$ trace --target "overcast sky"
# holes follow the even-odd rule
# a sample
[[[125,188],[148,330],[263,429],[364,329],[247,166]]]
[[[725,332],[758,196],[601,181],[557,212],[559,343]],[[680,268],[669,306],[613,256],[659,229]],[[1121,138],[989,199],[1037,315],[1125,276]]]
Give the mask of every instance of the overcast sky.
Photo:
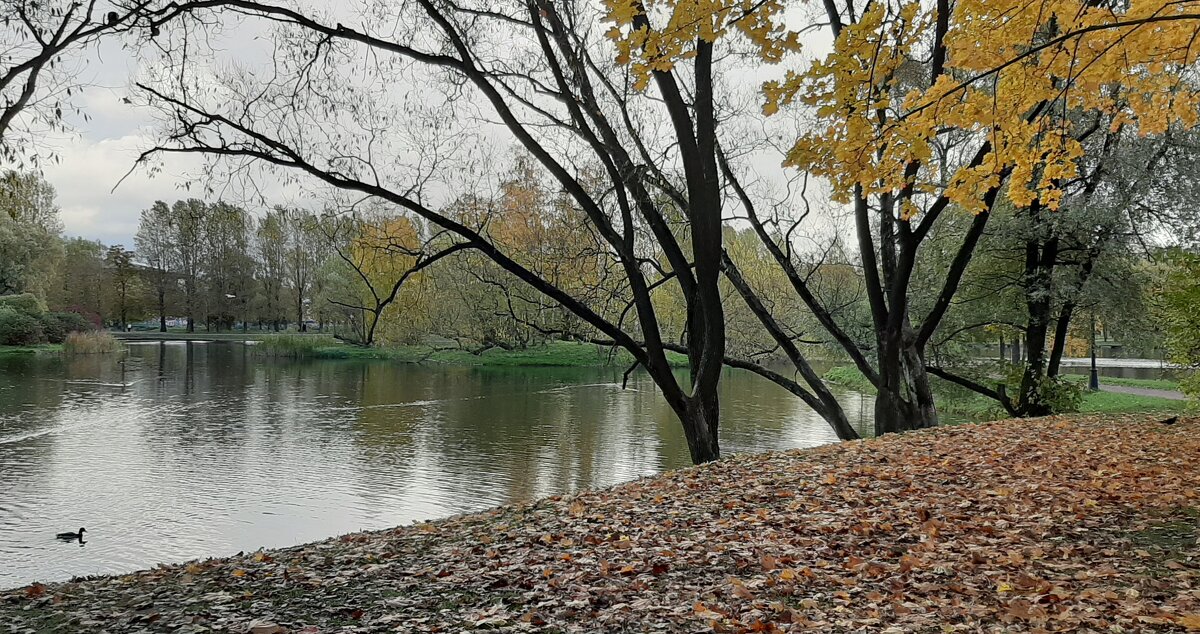
[[[151,137],[152,122],[148,113],[121,102],[127,93],[128,79],[137,68],[131,56],[114,43],[86,51],[82,80],[91,85],[74,104],[91,117],[90,122],[77,118],[72,121],[77,134],[51,138],[59,163],[45,165],[44,176],[55,187],[66,234],[100,240],[107,244],[121,243],[131,247],[140,211],[159,199],[172,200],[180,196],[175,179],[168,171],[152,179],[141,173],[132,174],[117,190],[112,190],[132,165],[140,149]]]
[[[91,118],[73,120],[75,134],[50,140],[57,150],[58,163],[44,166],[44,177],[55,187],[65,233],[69,236],[77,236],[132,248],[140,213],[158,200],[172,201],[193,196],[205,198],[196,188],[189,190],[182,187],[201,165],[200,157],[167,156],[161,159],[163,169],[152,177],[142,167],[130,173],[139,152],[150,146],[155,137],[155,123],[151,111],[124,102],[123,98],[131,94],[131,83],[138,73],[137,56],[123,49],[120,41],[108,40],[96,48],[80,51],[78,61],[81,82],[89,86],[74,103]],[[222,38],[220,49],[243,62],[255,57],[256,36],[265,25],[250,22],[240,24],[234,37]],[[280,187],[267,199],[282,204],[306,204]],[[828,46],[820,34],[807,43],[808,50],[820,52]],[[773,172],[778,166],[778,157],[772,157],[769,168]],[[225,195],[230,202],[241,203],[236,195]],[[254,205],[245,205],[253,214],[260,212]],[[258,183],[269,188],[271,183]]]

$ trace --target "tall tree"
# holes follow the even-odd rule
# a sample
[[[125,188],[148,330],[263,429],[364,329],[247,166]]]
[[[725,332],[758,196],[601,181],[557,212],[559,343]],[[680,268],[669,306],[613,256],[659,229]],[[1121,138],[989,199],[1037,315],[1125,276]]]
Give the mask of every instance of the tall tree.
[[[53,186],[35,174],[9,170],[0,175],[0,294],[31,292],[45,299],[50,292],[56,270],[61,262],[63,251],[60,235],[62,228]]]
[[[105,288],[107,280],[107,274],[105,262],[106,248],[102,243],[81,238],[73,238],[65,241],[63,262],[58,268],[57,280],[53,291],[46,301],[52,310],[79,313],[94,322],[97,326],[102,325],[105,312]]]
[[[315,215],[309,212],[294,209],[285,211],[282,217],[284,234],[284,267],[291,293],[297,326],[300,331],[307,331],[306,311],[305,307],[312,304],[317,288],[317,269],[324,260],[329,250],[318,229]]]
[[[155,299],[155,304],[158,315],[160,332],[167,332],[167,300],[169,291],[173,289],[177,277],[173,269],[177,259],[176,245],[172,242],[175,234],[172,228],[173,217],[171,208],[163,201],[156,201],[150,208],[142,211],[135,241],[137,253],[148,269],[147,274]]]
[[[202,230],[202,260],[205,319],[206,329],[232,329],[239,320],[245,325],[252,287],[254,266],[251,258],[250,247],[251,218],[245,210],[237,206],[219,201],[208,206]]]
[[[1027,353],[1019,379],[1010,386],[1004,379],[968,363],[930,368],[933,373],[997,400],[1013,416],[1049,415],[1054,407],[1048,396],[1057,392],[1058,375],[1074,320],[1082,309],[1108,323],[1129,322],[1148,281],[1138,270],[1139,260],[1148,258],[1147,245],[1183,239],[1193,212],[1197,183],[1190,176],[1200,164],[1195,135],[1178,130],[1160,137],[1142,137],[1117,125],[1084,143],[1087,153],[1079,159],[1080,175],[1062,185],[1065,197],[1058,211],[1051,212],[1038,205],[997,213],[993,229],[981,241],[984,260],[966,277],[966,295],[977,300],[957,303],[950,317],[963,325],[941,336],[940,346],[968,330],[999,323],[1015,324],[1027,341]]]
[[[866,4],[823,0],[824,21],[835,41],[832,53],[763,87],[767,115],[793,105],[805,106],[814,123],[803,129],[786,154],[786,164],[828,181],[836,201],[851,207],[874,335],[870,341],[857,341],[814,293],[793,260],[786,233],[772,231],[772,221],[741,182],[737,169],[722,169],[749,220],[788,277],[796,293],[876,389],[876,433],[937,425],[938,418],[927,372],[926,348],[952,301],[997,199],[1003,194],[1017,207],[1058,208],[1064,180],[1076,176],[1082,140],[1074,136],[1074,121],[1119,113],[1116,124],[1135,124],[1144,134],[1160,134],[1172,120],[1195,126],[1200,98],[1190,76],[1199,51],[1189,45],[1200,32],[1200,15],[1191,4],[1162,1],[1133,2],[926,2],[899,0]],[[635,73],[644,76],[655,68],[679,63],[698,53],[691,41],[692,28],[714,42],[728,33],[712,25],[739,8],[728,2],[697,4],[666,0],[636,4],[609,1],[610,14],[619,27],[613,34]],[[975,216],[953,253],[935,298],[924,313],[914,313],[912,289],[918,254],[947,209],[962,208]],[[797,41],[797,30],[786,27],[787,15],[770,6],[754,12],[752,37],[765,60],[775,59]],[[767,308],[754,300],[752,287],[736,283],[736,267],[727,267],[732,279],[815,393],[821,381]],[[665,29],[646,29],[646,15],[669,14]],[[835,403],[807,398],[836,411]]]
[[[199,305],[199,280],[203,271],[204,251],[204,229],[209,217],[207,204],[197,199],[176,201],[171,208],[171,237],[170,242],[173,246],[173,259],[183,282],[183,306],[187,322],[187,332],[191,333],[195,331],[195,320]]]
[[[119,319],[120,330],[125,331],[128,327],[137,273],[133,261],[134,252],[125,249],[122,245],[112,245],[106,250],[105,261],[108,270],[110,289],[112,293],[114,311]]]
[[[269,323],[274,331],[279,331],[281,326],[287,327],[283,303],[283,288],[285,279],[288,248],[286,237],[286,210],[278,207],[269,211],[257,221],[254,237],[254,245],[257,257],[258,275],[262,305],[261,317]]]

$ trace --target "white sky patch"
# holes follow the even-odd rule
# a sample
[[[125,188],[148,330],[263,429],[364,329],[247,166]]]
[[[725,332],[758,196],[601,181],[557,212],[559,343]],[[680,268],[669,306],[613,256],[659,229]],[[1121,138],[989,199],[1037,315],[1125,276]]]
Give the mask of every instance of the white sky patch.
[[[152,140],[150,132],[96,140],[81,137],[69,142],[60,151],[61,162],[45,167],[45,177],[56,188],[66,235],[100,240],[107,244],[121,244],[132,247],[141,211],[160,199],[170,202],[189,195],[178,186],[179,177],[192,162],[176,157],[169,159],[162,172],[152,179],[142,170],[133,172],[121,183],[140,153]]]
[[[158,157],[163,169],[152,177],[142,167],[129,173],[141,151],[154,145],[157,135],[152,111],[124,102],[126,95],[140,101],[131,82],[142,72],[144,62],[120,40],[109,40],[79,53],[82,81],[92,85],[74,101],[89,118],[73,121],[78,135],[55,142],[60,163],[46,165],[44,175],[57,191],[65,233],[132,248],[140,213],[158,200],[172,201],[194,197],[211,201],[220,198],[246,207],[252,214],[261,215],[265,204],[313,206],[312,195],[305,196],[300,186],[281,186],[278,175],[255,178],[262,191],[248,192],[210,182],[219,192],[206,196],[200,183],[187,190],[183,185],[199,173],[204,160],[198,156],[167,155]],[[236,19],[214,37],[220,55],[248,69],[269,68],[269,21]],[[786,66],[742,65],[735,60],[724,69],[745,107],[758,108],[757,85],[764,79],[782,76]],[[778,152],[759,152],[743,158],[752,169],[751,180],[780,181],[784,176]],[[823,56],[831,46],[825,29],[805,34],[805,51],[800,57]],[[810,11],[789,11],[789,20],[803,24],[815,19]],[[336,18],[351,24],[363,21],[340,7]],[[828,204],[823,187],[813,184],[814,202]],[[790,126],[780,117],[767,124],[782,129],[782,137],[787,137]],[[496,131],[497,150],[511,142],[506,132]],[[399,85],[396,91],[410,91],[412,85]],[[319,1],[316,6],[329,11]]]

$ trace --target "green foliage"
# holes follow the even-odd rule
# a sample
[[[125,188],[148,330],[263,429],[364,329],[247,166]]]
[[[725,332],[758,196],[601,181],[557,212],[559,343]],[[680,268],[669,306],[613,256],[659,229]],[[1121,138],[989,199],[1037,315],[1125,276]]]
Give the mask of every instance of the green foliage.
[[[36,316],[7,307],[0,307],[0,345],[15,346],[27,346],[42,343],[46,341],[41,321]]]
[[[0,254],[0,293],[33,292],[43,296],[48,291],[55,273],[61,264],[63,252],[59,211],[54,201],[55,193],[53,187],[35,174],[10,171],[0,174]]]
[[[1060,376],[1050,377],[1042,374],[1038,375],[1032,402],[1045,404],[1055,414],[1078,412],[1083,401],[1084,395],[1084,387],[1076,381],[1066,379]],[[1010,386],[1020,386],[1027,368],[1023,365],[1010,365],[1005,376],[1006,383]]]
[[[67,335],[63,344],[64,354],[106,354],[119,352],[124,349],[122,345],[110,332],[93,330],[86,332],[72,332]]]
[[[1084,398],[1084,391],[1079,384],[1056,377],[1043,379],[1039,385],[1040,397],[1042,401],[1048,404],[1054,413],[1079,412]]]
[[[1160,296],[1158,308],[1165,326],[1166,334],[1166,346],[1170,360],[1186,369],[1186,373],[1180,382],[1181,389],[1191,396],[1200,395],[1200,346],[1200,256],[1190,253],[1176,253],[1170,262],[1171,267],[1166,276],[1163,292]]]
[[[46,338],[49,343],[63,343],[68,334],[75,332],[88,332],[93,330],[93,325],[81,315],[71,312],[53,312],[42,314],[39,318],[44,330]]]
[[[40,315],[45,309],[45,307],[39,298],[31,293],[16,294],[0,296],[0,308],[5,308],[35,316]]]

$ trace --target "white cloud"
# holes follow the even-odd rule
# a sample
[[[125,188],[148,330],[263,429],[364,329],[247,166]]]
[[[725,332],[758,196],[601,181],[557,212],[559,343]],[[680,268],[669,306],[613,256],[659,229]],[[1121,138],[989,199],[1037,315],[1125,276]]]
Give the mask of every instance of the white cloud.
[[[68,142],[59,149],[60,162],[47,166],[44,171],[45,178],[55,187],[66,234],[100,240],[108,244],[121,243],[131,247],[140,212],[159,199],[172,201],[188,194],[178,186],[185,171],[196,168],[196,163],[180,157],[169,158],[161,172],[152,178],[143,170],[130,171],[142,148],[147,147],[152,139],[149,132],[138,132],[114,138],[94,139],[79,137]]]

